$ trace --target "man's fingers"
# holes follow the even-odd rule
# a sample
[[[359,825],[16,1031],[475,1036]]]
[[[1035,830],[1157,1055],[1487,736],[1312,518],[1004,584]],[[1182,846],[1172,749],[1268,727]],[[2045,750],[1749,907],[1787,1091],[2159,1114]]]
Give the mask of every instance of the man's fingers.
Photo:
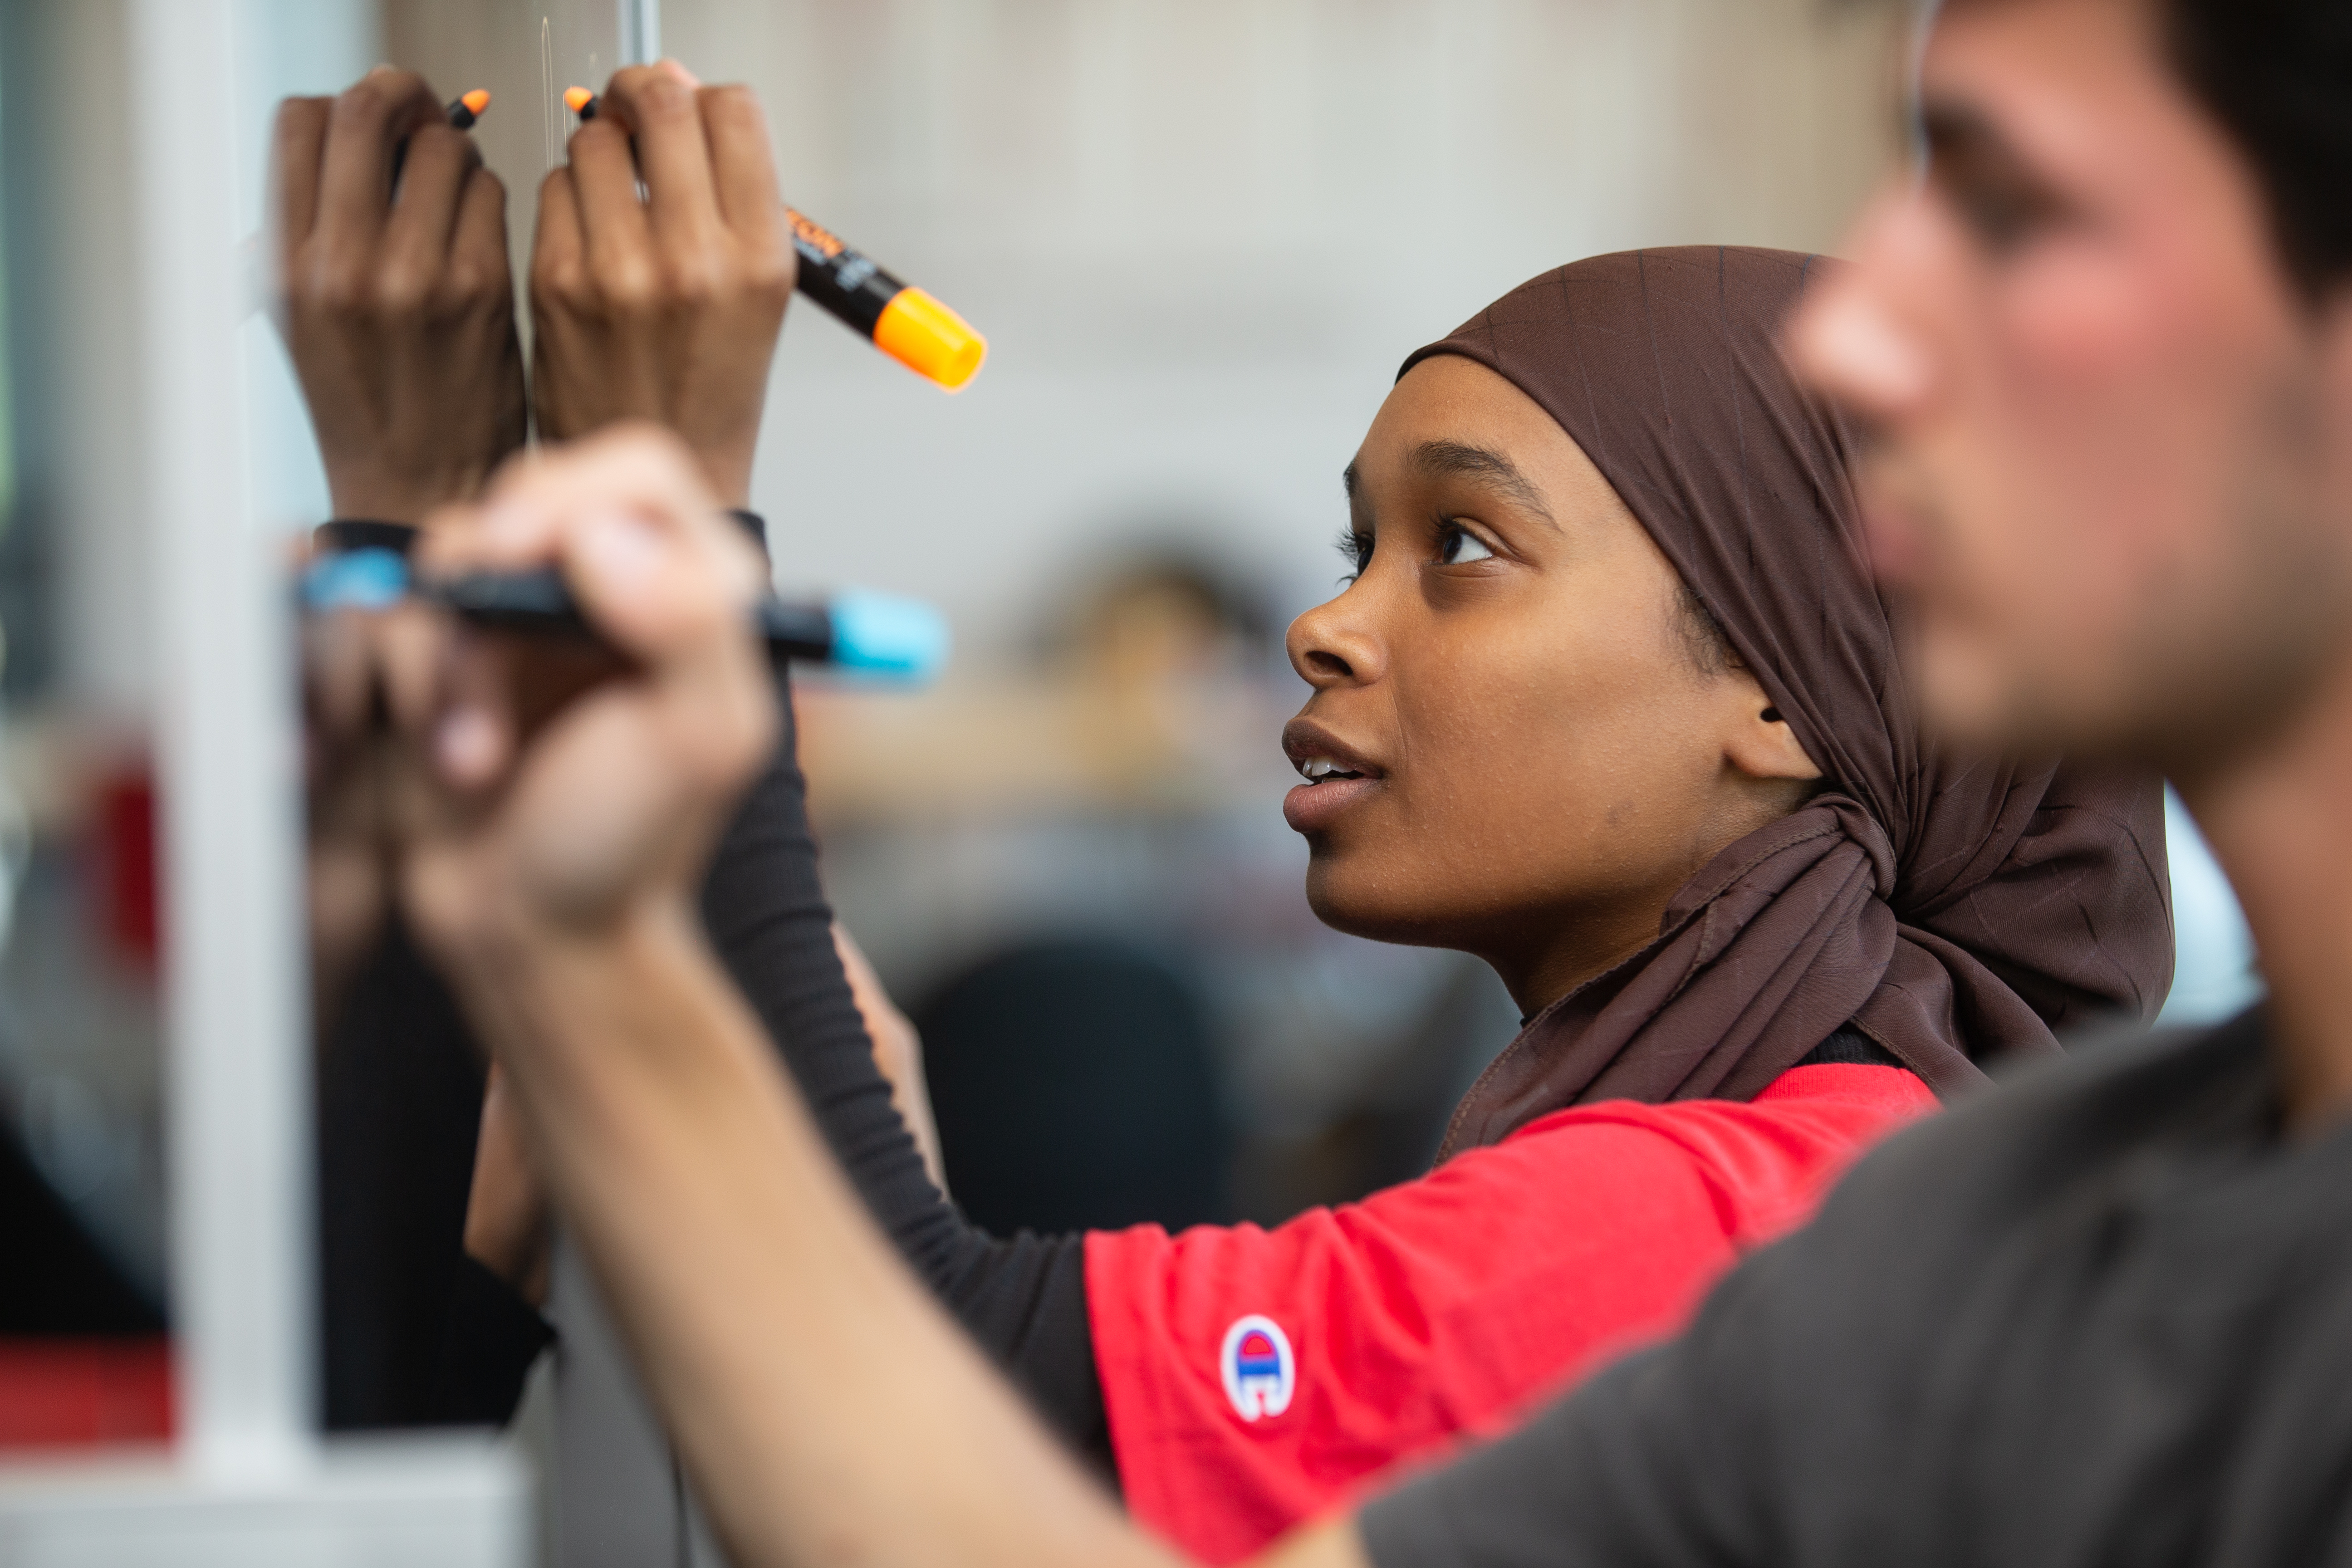
[[[700,89],[699,100],[721,218],[741,243],[759,247],[772,247],[788,267],[793,253],[785,227],[767,123],[757,96],[747,87],[732,85]]]
[[[383,239],[381,283],[385,303],[395,307],[418,303],[442,276],[458,224],[462,200],[481,157],[471,138],[446,124],[424,126],[412,134],[404,170]]]
[[[428,741],[430,760],[436,775],[446,786],[462,792],[482,791],[498,784],[509,769],[518,750],[518,729],[513,709],[514,693],[505,650],[490,638],[460,633],[454,640],[443,673],[442,700],[435,712]]]
[[[412,735],[428,729],[440,704],[445,668],[456,629],[445,614],[422,605],[404,604],[383,613],[375,625],[372,651],[387,715],[394,731]]]
[[[493,640],[471,635],[443,613],[415,605],[383,614],[376,626],[373,649],[391,723],[404,747],[443,786],[471,793],[496,783],[513,758],[515,728],[502,654]]]
[[[363,729],[369,717],[375,680],[372,617],[367,612],[346,610],[310,618],[303,627],[304,708],[317,739],[331,749],[347,744]]]
[[[742,614],[766,582],[759,554],[720,512],[690,454],[675,437],[645,426],[620,426],[554,455],[509,466],[480,509],[445,513],[421,542],[420,568],[448,574],[473,568],[509,569],[552,563],[561,566],[591,621],[615,645],[636,656],[656,660],[714,635],[744,637]]]
[[[393,146],[419,129],[441,120],[445,112],[421,75],[379,68],[333,100],[328,121],[316,226],[331,237],[362,247],[373,246],[390,206]]]
[[[273,252],[279,259],[276,273],[281,280],[289,271],[284,259],[309,237],[315,221],[325,140],[331,101],[323,98],[289,98],[280,102],[273,124],[269,208],[274,231]]]

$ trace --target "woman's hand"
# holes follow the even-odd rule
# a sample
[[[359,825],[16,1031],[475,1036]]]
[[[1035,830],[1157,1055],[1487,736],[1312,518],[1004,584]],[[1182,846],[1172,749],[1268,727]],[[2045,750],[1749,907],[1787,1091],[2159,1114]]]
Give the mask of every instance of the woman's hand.
[[[664,433],[637,428],[611,432],[560,454],[511,464],[482,505],[446,508],[428,530],[415,563],[421,575],[557,566],[604,643],[457,630],[445,636],[432,701],[394,711],[418,786],[402,814],[404,905],[425,940],[455,972],[497,965],[516,943],[593,944],[646,917],[689,919],[693,889],[727,813],[772,743],[777,721],[771,680],[749,614],[766,575],[759,554],[720,510],[685,449]]]
[[[494,1060],[488,1073],[463,1236],[465,1252],[496,1274],[534,1308],[544,1307],[549,1291],[553,1242],[551,1204],[530,1157],[523,1119],[501,1068]]]
[[[836,921],[832,929],[835,944],[868,1038],[876,1066],[891,1089],[893,1101],[913,1139],[930,1179],[942,1194],[949,1193],[936,1122],[928,1093],[921,1038],[914,1025],[890,998],[879,977],[845,928]]]
[[[594,119],[572,135],[569,165],[551,172],[542,185],[530,280],[534,329],[533,395],[542,438],[571,439],[623,418],[650,419],[684,437],[724,505],[745,505],[769,369],[796,274],[793,252],[776,184],[764,116],[748,88],[701,88],[681,65],[670,61],[616,73]]]
[[[436,504],[475,496],[493,468],[525,439],[526,406],[505,230],[503,186],[484,167],[471,139],[446,124],[445,108],[420,76],[380,67],[336,99],[289,99],[278,107],[272,157],[272,223],[276,315],[307,398],[338,517],[417,522]],[[406,142],[395,186],[394,150]]]

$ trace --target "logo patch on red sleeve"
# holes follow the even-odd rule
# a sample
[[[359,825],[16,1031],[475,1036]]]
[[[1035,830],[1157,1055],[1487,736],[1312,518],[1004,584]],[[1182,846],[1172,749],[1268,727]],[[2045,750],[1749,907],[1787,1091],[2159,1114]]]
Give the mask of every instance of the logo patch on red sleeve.
[[[1291,1345],[1283,1330],[1268,1317],[1251,1313],[1236,1320],[1225,1332],[1220,1356],[1220,1369],[1225,1392],[1239,1416],[1246,1423],[1281,1415],[1290,1405],[1295,1387],[1296,1365]]]

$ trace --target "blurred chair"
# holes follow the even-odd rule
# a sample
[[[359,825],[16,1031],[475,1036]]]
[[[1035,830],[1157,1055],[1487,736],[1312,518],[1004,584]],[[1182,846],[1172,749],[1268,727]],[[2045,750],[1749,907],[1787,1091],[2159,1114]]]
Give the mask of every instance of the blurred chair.
[[[951,1192],[973,1222],[1003,1235],[1022,1227],[1052,1232],[1156,1222],[1172,1228],[1230,1218],[1226,1175],[1229,1144],[1204,1001],[1196,984],[1175,967],[1139,947],[1100,939],[1030,942],[979,963],[938,991],[916,1014]]]

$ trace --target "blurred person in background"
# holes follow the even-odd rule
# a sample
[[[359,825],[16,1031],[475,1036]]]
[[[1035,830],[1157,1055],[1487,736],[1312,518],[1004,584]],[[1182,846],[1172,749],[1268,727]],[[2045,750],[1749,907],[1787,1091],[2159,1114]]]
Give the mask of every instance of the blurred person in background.
[[[1978,742],[2088,748],[2171,770],[2246,902],[2273,1000],[2228,1026],[2093,1052],[1900,1137],[1847,1179],[1819,1220],[1738,1268],[1682,1337],[1607,1371],[1514,1436],[1289,1543],[1285,1563],[2313,1562],[2345,1552],[2352,1415],[2340,1396],[2352,1297],[2348,855],[2343,805],[2352,775],[2352,341],[2341,190],[2352,150],[2352,38],[2336,6],[2179,0],[1959,0],[1942,8],[1922,65],[1927,180],[1888,192],[1857,229],[1858,266],[1816,296],[1793,334],[1806,371],[1877,426],[1868,480],[1876,559],[1919,597],[1918,673],[1933,711]],[[692,932],[682,838],[720,816],[748,765],[704,743],[582,844],[533,832],[532,813],[603,795],[589,737],[629,738],[652,757],[682,712],[719,710],[749,658],[710,502],[676,456],[643,443],[606,447],[516,488],[500,531],[453,519],[453,562],[563,561],[603,622],[648,668],[526,748],[494,690],[409,710],[410,756],[457,720],[499,738],[433,789],[467,815],[412,840],[410,876],[433,888],[435,941],[522,1088],[548,1173],[604,1270],[693,1471],[739,1562],[1152,1563],[1169,1558],[1093,1496],[903,1274],[858,1212]],[[602,565],[588,492],[629,492],[667,569],[628,585]]]

